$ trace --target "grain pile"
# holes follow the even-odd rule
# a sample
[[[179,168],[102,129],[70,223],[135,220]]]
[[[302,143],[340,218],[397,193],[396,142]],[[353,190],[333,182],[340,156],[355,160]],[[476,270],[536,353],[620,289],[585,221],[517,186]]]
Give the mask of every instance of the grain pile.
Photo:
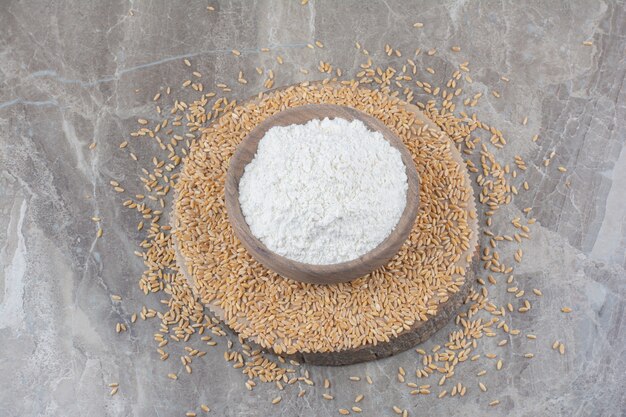
[[[442,300],[458,289],[468,271],[450,269],[456,259],[466,257],[467,225],[472,218],[464,206],[471,186],[458,175],[464,170],[448,158],[455,147],[466,158],[465,162],[478,187],[477,199],[482,205],[480,213],[484,223],[479,254],[484,273],[476,277],[477,290],[469,290],[464,310],[455,317],[455,327],[443,341],[427,350],[416,348],[417,360],[409,355],[409,364],[397,372],[397,383],[411,395],[431,395],[436,398],[462,397],[469,393],[484,396],[484,405],[499,406],[485,377],[490,372],[506,372],[508,364],[500,358],[501,349],[512,349],[524,360],[532,360],[535,343],[548,343],[558,355],[567,352],[562,341],[544,342],[535,334],[523,334],[511,324],[510,316],[528,312],[542,292],[515,278],[515,265],[524,261],[521,247],[509,259],[498,252],[499,245],[517,245],[531,237],[531,206],[518,212],[501,209],[531,186],[522,178],[528,164],[519,156],[507,163],[498,159],[496,152],[507,144],[504,133],[470,113],[484,93],[464,94],[461,84],[472,84],[468,62],[461,63],[447,82],[438,85],[418,68],[417,57],[427,58],[438,54],[434,47],[423,54],[419,48],[399,66],[377,66],[359,42],[355,44],[364,61],[354,79],[341,80],[344,71],[322,60],[317,68],[327,79],[320,85],[303,84],[283,91],[262,94],[241,106],[223,96],[231,91],[227,84],[216,84],[221,93],[207,92],[194,70],[195,81],[185,80],[182,85],[198,97],[190,102],[172,98],[170,86],[155,94],[156,118],[138,120],[139,128],[119,148],[134,161],[139,161],[137,138],[153,139],[164,153],[149,158],[153,166],[142,168],[141,182],[146,194],[134,194],[124,201],[124,206],[139,213],[137,229],[146,235],[135,254],[147,265],[138,285],[145,294],[160,293],[164,311],[143,307],[138,316],[143,320],[158,317],[160,325],[154,336],[160,358],[165,361],[176,348],[168,343],[178,342],[185,347],[180,359],[186,372],[192,373],[192,363],[204,356],[228,335],[219,321],[205,310],[203,303],[219,304],[228,318],[227,324],[251,339],[284,353],[297,349],[324,350],[382,341],[405,330],[413,320],[427,320]],[[431,178],[421,189],[422,208],[410,241],[389,265],[368,278],[331,288],[282,281],[249,258],[235,240],[226,223],[221,191],[228,159],[251,126],[282,108],[310,101],[350,104],[381,118],[404,139],[415,159],[423,177]],[[253,390],[259,381],[274,382],[279,391],[302,381],[297,397],[306,395],[306,386],[322,384],[295,362],[262,353],[240,337],[238,343],[230,335],[223,358],[246,375],[245,389]],[[175,209],[181,220],[176,236],[186,243],[180,246],[198,283],[199,297],[192,289],[177,264],[171,225],[163,220],[171,209],[168,193],[176,187],[181,192]],[[416,105],[452,139],[452,145],[418,124],[395,106],[402,100]],[[464,385],[454,379],[464,361],[478,361],[486,367],[478,372],[474,384]],[[331,303],[331,294],[338,297],[334,302],[347,306],[340,317],[330,317],[320,300]],[[260,83],[269,89],[274,85],[275,73],[259,67]],[[295,306],[277,301],[271,307],[254,295],[297,299]],[[336,404],[338,414],[361,413],[362,405]],[[337,401],[328,379],[323,381],[322,401]],[[490,289],[504,285],[509,299],[491,300]],[[375,383],[370,375],[353,375],[348,382],[356,384]],[[355,306],[366,306],[367,315],[358,316],[361,326],[355,324]],[[283,317],[297,308],[316,317]],[[410,411],[392,404],[387,411],[404,416]],[[401,52],[386,44],[386,56],[403,57]],[[110,181],[116,193],[128,193],[118,181]],[[418,242],[428,248],[423,259],[414,247]],[[404,289],[401,294],[384,285],[387,280]],[[286,393],[267,400],[279,406]],[[187,155],[189,160],[179,177],[178,166]],[[319,41],[305,46],[313,51],[324,46]],[[392,321],[381,320],[380,311],[388,311]],[[546,169],[555,155],[553,151],[544,162]],[[203,403],[196,408],[206,413],[210,408]],[[241,71],[235,81],[247,84]],[[214,254],[213,258],[199,256],[204,250]],[[273,331],[260,333],[263,322]],[[494,90],[490,99],[499,99],[502,94]],[[445,172],[447,178],[437,178],[434,172]],[[96,218],[97,236],[104,236]],[[219,124],[209,129],[208,124],[219,119]],[[340,83],[340,89],[330,89],[332,83]],[[171,380],[179,379],[179,374],[169,373]],[[428,153],[420,153],[421,146],[428,146]],[[424,71],[432,75],[435,71],[428,66]],[[203,233],[202,227],[210,227],[211,233]],[[539,141],[538,133],[528,140]],[[491,225],[497,216],[499,227]],[[565,315],[573,310],[563,306]],[[198,338],[206,347],[198,348]],[[376,108],[387,108],[377,115]],[[193,67],[186,58],[183,65]],[[242,325],[241,318],[252,320]]]
[[[177,195],[175,214],[177,221],[175,233],[181,253],[203,303],[217,306],[228,325],[240,334],[278,353],[337,351],[387,341],[413,326],[415,321],[426,320],[437,311],[439,303],[444,301],[462,285],[466,271],[456,263],[470,255],[471,229],[468,225],[468,216],[475,217],[475,213],[467,213],[472,191],[460,165],[452,158],[449,139],[437,129],[430,129],[399,105],[399,100],[375,90],[360,88],[354,85],[304,84],[260,96],[257,100],[235,108],[212,127],[202,130],[202,137],[193,144],[176,185]],[[235,237],[229,224],[223,199],[225,178],[229,160],[238,144],[253,127],[282,108],[319,103],[352,106],[380,119],[401,137],[412,155],[420,176],[420,212],[408,241],[387,266],[353,282],[328,286],[317,286],[283,279],[254,260]]]

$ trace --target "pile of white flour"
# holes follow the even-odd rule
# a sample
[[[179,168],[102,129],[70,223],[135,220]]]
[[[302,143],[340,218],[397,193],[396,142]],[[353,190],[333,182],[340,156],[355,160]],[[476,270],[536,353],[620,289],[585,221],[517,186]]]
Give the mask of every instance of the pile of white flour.
[[[305,124],[270,128],[260,142],[255,157],[246,167],[239,184],[240,206],[252,233],[274,252],[296,261],[312,264],[333,264],[355,259],[376,247],[393,231],[405,207],[408,184],[404,165],[399,151],[388,143],[379,132],[370,131],[360,120],[349,121],[338,118],[326,120],[312,120]]]

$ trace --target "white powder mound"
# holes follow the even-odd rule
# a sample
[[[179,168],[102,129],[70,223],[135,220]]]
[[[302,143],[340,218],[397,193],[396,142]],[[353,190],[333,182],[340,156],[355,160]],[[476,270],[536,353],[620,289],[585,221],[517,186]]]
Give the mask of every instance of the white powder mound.
[[[255,157],[246,167],[239,184],[240,206],[252,233],[274,252],[296,261],[312,264],[333,264],[355,259],[375,248],[393,231],[405,208],[408,185],[405,167],[399,151],[388,143],[379,132],[370,131],[360,120],[349,121],[339,118],[312,120],[305,124],[271,128],[260,141]]]

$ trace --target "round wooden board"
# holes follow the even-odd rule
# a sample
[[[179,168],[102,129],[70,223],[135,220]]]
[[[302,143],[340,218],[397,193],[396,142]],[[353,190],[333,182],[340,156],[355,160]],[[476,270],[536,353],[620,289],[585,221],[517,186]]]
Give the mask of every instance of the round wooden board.
[[[357,348],[331,352],[303,352],[291,355],[280,355],[287,358],[314,365],[336,366],[353,364],[387,357],[411,348],[426,340],[447,324],[452,317],[458,312],[469,292],[474,278],[474,274],[471,267],[472,261],[476,254],[478,245],[478,219],[467,218],[472,231],[472,235],[469,248],[465,253],[471,257],[462,256],[457,265],[467,270],[464,282],[456,293],[450,294],[447,300],[439,304],[437,313],[425,321],[418,321],[409,329],[387,342],[361,346]],[[423,113],[418,107],[401,101],[397,105],[414,114],[416,119],[421,121],[430,129],[434,129],[445,135],[443,131],[429,119]],[[195,281],[188,271],[173,234],[175,247],[176,261],[180,271],[195,290]],[[224,317],[220,308],[214,302],[205,305],[217,319],[223,321]],[[461,167],[466,166],[458,150],[451,144],[450,148],[452,156]],[[475,199],[471,198],[467,207],[468,212],[476,211]],[[261,348],[254,339],[248,339],[246,343],[272,353],[271,349]],[[175,228],[176,220],[174,211],[172,211],[171,223]],[[468,172],[464,169],[467,184],[471,184]],[[267,91],[266,93],[289,88],[289,86]],[[258,97],[254,97],[249,102],[258,101]]]

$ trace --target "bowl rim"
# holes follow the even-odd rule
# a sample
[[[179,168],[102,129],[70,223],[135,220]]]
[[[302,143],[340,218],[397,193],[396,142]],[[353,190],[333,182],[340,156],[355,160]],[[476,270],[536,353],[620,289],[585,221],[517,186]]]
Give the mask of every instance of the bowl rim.
[[[229,222],[236,236],[254,259],[269,269],[288,279],[315,284],[331,284],[345,282],[364,276],[385,265],[396,255],[408,237],[414,225],[419,209],[419,193],[420,179],[412,157],[401,138],[379,119],[351,106],[331,104],[306,104],[282,109],[265,119],[250,130],[238,145],[230,159],[226,175],[225,192],[225,203]],[[253,234],[242,212],[239,201],[239,182],[246,167],[256,155],[259,143],[269,129],[275,126],[284,126],[292,124],[303,124],[314,119],[326,119],[343,118],[358,119],[365,123],[368,129],[382,133],[384,139],[400,152],[405,169],[408,183],[405,207],[398,221],[388,236],[375,247],[357,258],[333,264],[312,264],[296,261],[272,251],[258,238]],[[311,114],[296,122],[280,123],[286,118],[294,114],[307,112],[311,110]]]

